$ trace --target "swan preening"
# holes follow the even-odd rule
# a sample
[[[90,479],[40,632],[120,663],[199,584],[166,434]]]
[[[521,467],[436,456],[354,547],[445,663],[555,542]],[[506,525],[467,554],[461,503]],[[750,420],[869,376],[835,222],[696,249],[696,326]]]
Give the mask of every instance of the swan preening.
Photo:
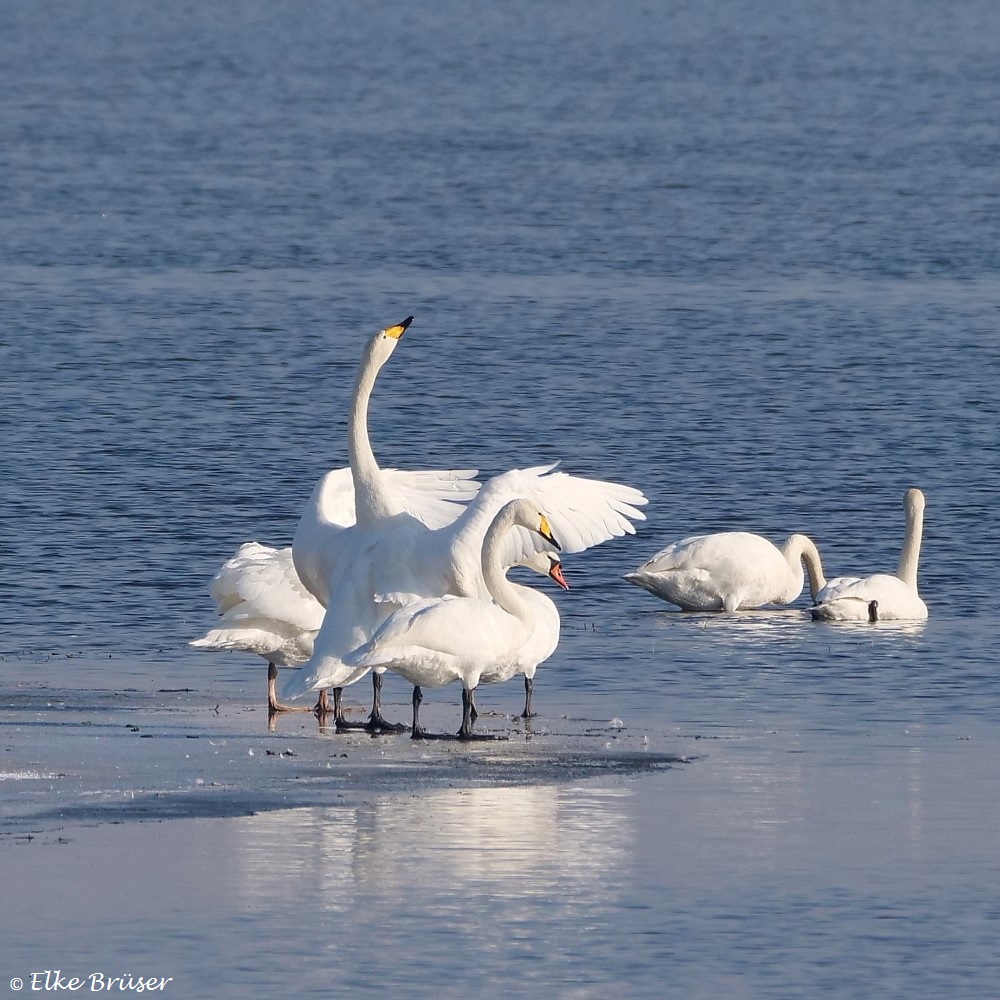
[[[787,605],[799,597],[804,585],[803,562],[809,577],[813,600],[825,584],[820,556],[814,541],[802,534],[793,534],[779,548],[762,536],[747,532],[721,532],[686,538],[671,544],[624,578],[658,597],[687,611],[735,611],[759,608],[765,605]]]
[[[928,609],[917,590],[917,575],[922,534],[925,499],[920,489],[910,488],[905,495],[906,526],[902,549],[895,575],[882,573],[863,577],[840,577],[829,582],[816,596],[811,612],[813,619],[823,621],[920,621],[928,618]]]

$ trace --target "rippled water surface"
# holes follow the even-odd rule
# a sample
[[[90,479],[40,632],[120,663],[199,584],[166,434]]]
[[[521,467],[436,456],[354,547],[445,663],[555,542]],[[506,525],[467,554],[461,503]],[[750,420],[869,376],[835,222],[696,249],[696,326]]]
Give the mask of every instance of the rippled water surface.
[[[18,905],[5,907],[2,983],[39,969],[174,976],[173,996],[245,996],[252,991],[501,995],[744,997],[994,997],[999,978],[1000,683],[990,603],[997,565],[1000,249],[1000,9],[985,0],[850,2],[819,10],[788,2],[642,5],[579,2],[405,5],[250,3],[13,4],[0,13],[0,476],[4,485],[0,735],[0,870]],[[212,621],[206,581],[243,540],[288,544],[315,478],[346,461],[344,414],[362,345],[374,328],[416,316],[379,380],[370,417],[375,451],[385,467],[477,467],[485,474],[559,459],[566,471],[634,484],[651,500],[637,535],[567,559],[560,648],[539,673],[531,731],[511,718],[523,697],[516,683],[484,693],[485,724],[509,739],[483,750],[331,736],[302,715],[265,725],[262,662],[187,647]],[[900,551],[905,489],[916,484],[928,497],[919,581],[931,618],[917,627],[837,628],[808,621],[805,595],[790,609],[730,616],[681,615],[620,578],[670,540],[705,531],[748,529],[777,540],[801,530],[818,542],[829,575],[893,570]],[[425,703],[437,725],[457,724],[458,694],[445,689]],[[406,716],[406,685],[388,679],[390,710]]]

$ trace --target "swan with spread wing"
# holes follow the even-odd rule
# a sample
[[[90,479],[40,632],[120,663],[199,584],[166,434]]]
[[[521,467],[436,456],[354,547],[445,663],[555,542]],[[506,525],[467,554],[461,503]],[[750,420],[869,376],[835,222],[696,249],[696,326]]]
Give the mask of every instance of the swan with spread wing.
[[[304,585],[328,608],[310,660],[284,683],[282,695],[293,700],[311,691],[333,688],[336,702],[342,688],[361,679],[369,668],[345,663],[344,656],[367,641],[381,622],[402,605],[426,597],[487,595],[481,567],[481,552],[486,529],[505,502],[523,496],[546,510],[568,553],[635,531],[631,521],[645,519],[638,507],[647,501],[640,491],[624,486],[571,476],[550,465],[508,472],[492,478],[471,498],[473,470],[438,475],[454,476],[452,497],[435,482],[430,504],[417,502],[412,490],[419,480],[407,479],[408,493],[378,466],[367,431],[368,405],[378,372],[390,357],[409,320],[380,332],[366,345],[355,385],[348,424],[349,469],[326,474],[317,485],[296,530],[293,546],[294,564]],[[522,564],[535,567],[546,546],[521,526],[512,527],[499,556],[505,566]],[[350,476],[351,489],[345,489],[345,470]],[[376,723],[378,679],[373,717]]]

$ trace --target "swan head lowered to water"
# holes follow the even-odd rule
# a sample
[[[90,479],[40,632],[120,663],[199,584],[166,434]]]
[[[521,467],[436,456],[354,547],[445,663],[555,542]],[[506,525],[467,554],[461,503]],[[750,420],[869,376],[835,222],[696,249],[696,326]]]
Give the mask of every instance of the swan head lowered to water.
[[[825,583],[820,556],[815,544],[804,534],[792,534],[779,548],[761,535],[739,531],[693,536],[673,543],[660,551],[625,579],[686,611],[735,611],[757,608],[767,604],[784,605],[796,600],[803,588],[803,561],[808,572],[813,599]]]
[[[861,577],[840,577],[827,584],[816,597],[811,613],[814,620],[829,621],[922,621],[928,618],[928,609],[917,590],[917,572],[921,545],[925,497],[920,489],[910,488],[904,498],[906,521],[904,540],[895,574],[882,573]]]

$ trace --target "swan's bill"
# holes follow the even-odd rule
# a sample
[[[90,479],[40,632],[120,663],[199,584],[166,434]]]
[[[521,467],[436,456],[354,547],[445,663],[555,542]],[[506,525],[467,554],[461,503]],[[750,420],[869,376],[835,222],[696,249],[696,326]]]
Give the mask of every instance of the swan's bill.
[[[554,537],[548,519],[544,514],[540,514],[540,520],[538,529],[538,533],[550,544],[558,551],[561,547]]]
[[[386,328],[383,332],[386,336],[397,340],[402,336],[413,320],[414,316],[409,316],[399,324]]]
[[[553,580],[563,589],[569,591],[570,587],[564,576],[561,561],[550,556],[551,560],[550,569],[548,575]]]

